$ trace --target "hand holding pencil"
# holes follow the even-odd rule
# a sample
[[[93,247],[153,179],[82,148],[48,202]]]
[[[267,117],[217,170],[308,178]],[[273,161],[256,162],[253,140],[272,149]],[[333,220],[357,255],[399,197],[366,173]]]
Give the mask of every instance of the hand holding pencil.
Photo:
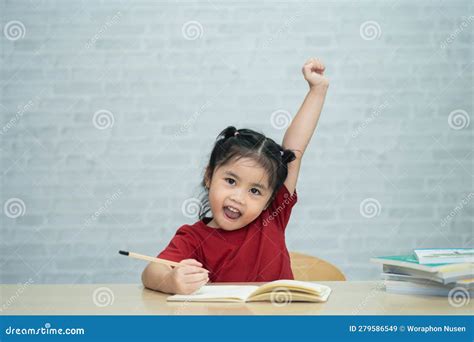
[[[119,254],[155,263],[167,265],[173,267],[171,271],[169,271],[169,278],[175,293],[184,294],[190,294],[194,292],[204,285],[209,281],[208,270],[202,268],[203,264],[194,259],[185,259],[180,261],[179,263],[163,259],[153,257],[131,252],[123,251],[119,251]]]
[[[172,270],[170,275],[174,282],[176,290],[176,293],[189,294],[193,293],[204,285],[209,281],[208,270],[201,268],[202,264],[194,259],[185,259],[179,263],[184,266],[176,267]]]

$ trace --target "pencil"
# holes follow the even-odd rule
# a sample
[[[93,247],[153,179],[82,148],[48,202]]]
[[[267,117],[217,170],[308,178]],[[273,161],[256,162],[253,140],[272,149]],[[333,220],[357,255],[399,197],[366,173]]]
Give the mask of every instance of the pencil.
[[[184,266],[186,265],[182,264],[164,259],[148,256],[136,253],[121,250],[120,249],[119,254],[127,256],[134,258],[157,263],[168,265],[173,267],[177,267]]]

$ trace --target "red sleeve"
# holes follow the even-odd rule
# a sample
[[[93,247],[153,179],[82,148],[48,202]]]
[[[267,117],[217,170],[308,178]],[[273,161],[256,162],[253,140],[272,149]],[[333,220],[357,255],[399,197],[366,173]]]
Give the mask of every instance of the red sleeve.
[[[263,226],[274,225],[283,230],[285,230],[291,215],[292,208],[296,204],[297,200],[297,195],[296,188],[292,196],[286,186],[282,185],[275,196],[275,197],[267,209],[264,218]]]
[[[179,262],[184,259],[197,259],[197,248],[199,245],[195,236],[191,231],[192,228],[188,226],[181,226],[177,231],[175,235],[170,242],[166,248],[157,255],[157,257],[177,262]]]

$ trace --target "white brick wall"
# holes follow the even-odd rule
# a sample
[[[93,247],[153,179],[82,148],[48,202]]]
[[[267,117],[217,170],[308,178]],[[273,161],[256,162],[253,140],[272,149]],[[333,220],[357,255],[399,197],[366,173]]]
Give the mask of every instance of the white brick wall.
[[[377,279],[380,269],[367,260],[374,255],[405,253],[416,247],[456,247],[473,245],[472,157],[473,125],[463,121],[472,118],[472,51],[473,9],[471,1],[399,1],[280,2],[201,2],[109,1],[105,2],[1,1],[1,97],[2,207],[15,197],[24,201],[24,216],[4,207],[1,218],[1,283],[25,282],[31,277],[35,283],[88,282],[138,282],[143,263],[118,256],[117,251],[123,249],[154,255],[164,247],[180,225],[196,221],[185,217],[180,209],[184,199],[198,194],[202,171],[216,135],[227,125],[255,128],[280,141],[285,131],[272,128],[269,115],[280,108],[294,115],[308,89],[299,70],[309,56],[322,57],[332,84],[317,131],[305,156],[298,185],[299,201],[289,224],[287,239],[289,249],[325,258],[339,266],[350,279]],[[94,113],[103,109],[113,113],[113,126],[102,130],[93,126]],[[370,219],[361,215],[360,204],[366,198],[374,198],[381,204],[376,216]],[[188,21],[198,21],[203,31],[182,33]]]

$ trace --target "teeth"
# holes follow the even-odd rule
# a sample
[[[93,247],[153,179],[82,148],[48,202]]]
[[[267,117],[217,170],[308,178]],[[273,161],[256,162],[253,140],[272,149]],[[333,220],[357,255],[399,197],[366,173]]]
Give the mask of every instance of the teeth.
[[[237,213],[240,212],[236,209],[232,207],[230,207],[228,206],[227,208],[232,211]]]

